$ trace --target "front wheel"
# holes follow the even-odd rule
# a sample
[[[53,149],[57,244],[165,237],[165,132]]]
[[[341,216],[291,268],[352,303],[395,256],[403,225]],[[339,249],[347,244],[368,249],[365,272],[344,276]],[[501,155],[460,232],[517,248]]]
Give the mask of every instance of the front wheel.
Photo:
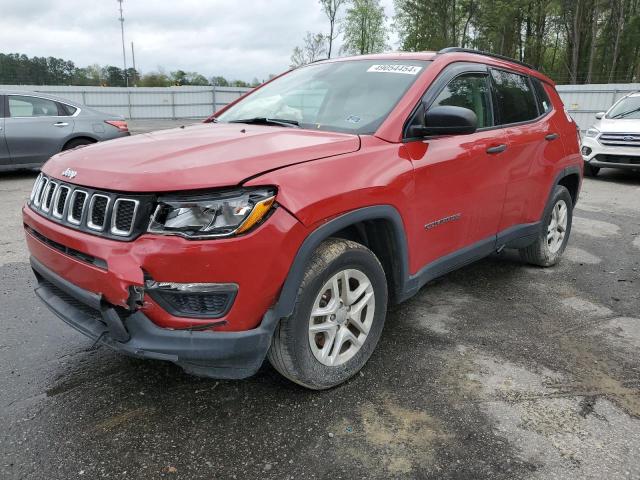
[[[552,266],[558,263],[566,247],[570,234],[572,223],[573,203],[572,198],[569,192],[564,186],[558,185],[555,188],[551,203],[552,207],[545,215],[539,236],[533,244],[523,249],[519,250],[521,257],[530,264],[546,267]]]
[[[314,253],[306,269],[303,281],[299,289],[293,315],[281,320],[274,334],[268,356],[270,362],[282,375],[299,384],[312,389],[326,389],[342,383],[357,373],[369,359],[380,337],[386,316],[387,300],[387,288],[384,270],[376,256],[364,246],[352,241],[340,239],[328,239],[321,244]]]

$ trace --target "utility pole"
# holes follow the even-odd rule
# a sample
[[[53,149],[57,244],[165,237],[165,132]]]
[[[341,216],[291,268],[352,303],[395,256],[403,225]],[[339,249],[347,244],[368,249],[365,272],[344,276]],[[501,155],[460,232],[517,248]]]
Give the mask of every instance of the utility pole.
[[[123,64],[124,68],[123,72],[126,86],[128,87],[129,85],[127,73],[126,58],[125,44],[124,37],[124,23],[123,10],[122,6],[123,0],[117,0],[119,3],[119,7],[120,15],[119,19],[121,24],[121,36],[122,42]]]
[[[135,42],[131,42],[132,64],[133,63],[134,76],[133,80],[134,86],[138,86],[137,85],[136,73],[137,73],[135,60],[134,43]]]

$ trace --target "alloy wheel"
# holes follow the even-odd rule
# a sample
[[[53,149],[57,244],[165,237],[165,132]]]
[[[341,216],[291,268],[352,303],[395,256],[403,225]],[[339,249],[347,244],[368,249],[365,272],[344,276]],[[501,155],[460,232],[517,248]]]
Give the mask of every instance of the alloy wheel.
[[[309,321],[309,342],[311,350],[318,361],[327,366],[337,366],[343,364],[349,360],[360,350],[366,339],[373,322],[375,307],[375,294],[370,280],[362,271],[354,269],[345,269],[336,273],[323,285],[314,302]]]
[[[550,253],[557,253],[560,249],[563,243],[566,234],[568,219],[568,207],[564,200],[559,200],[554,206],[549,224],[547,230],[547,243]]]

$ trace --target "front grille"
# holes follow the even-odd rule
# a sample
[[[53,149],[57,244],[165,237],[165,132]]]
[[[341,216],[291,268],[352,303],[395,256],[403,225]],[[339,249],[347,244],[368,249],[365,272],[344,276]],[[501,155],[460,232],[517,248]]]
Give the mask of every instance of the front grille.
[[[152,195],[130,195],[86,188],[51,179],[42,174],[37,179],[31,194],[29,205],[31,209],[53,221],[78,230],[119,240],[132,240],[142,233],[146,229],[153,206],[154,199]]]
[[[595,160],[600,162],[611,163],[625,164],[634,165],[640,165],[640,156],[627,156],[619,155],[603,154],[599,154],[594,157]]]
[[[640,134],[618,133],[602,133],[598,139],[601,144],[608,146],[633,147],[640,147]]]

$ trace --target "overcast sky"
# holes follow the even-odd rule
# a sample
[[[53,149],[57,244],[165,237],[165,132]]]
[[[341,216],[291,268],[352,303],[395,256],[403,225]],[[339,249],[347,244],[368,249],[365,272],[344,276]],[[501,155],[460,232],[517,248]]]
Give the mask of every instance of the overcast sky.
[[[292,48],[301,43],[306,31],[327,32],[327,22],[317,0],[124,0],[125,38],[127,45],[127,63],[131,66],[130,41],[135,43],[136,67],[144,73],[162,66],[168,71],[179,69],[199,72],[207,76],[222,75],[231,79],[251,80],[255,77],[262,80],[272,73],[278,73],[288,68]],[[72,60],[78,67],[93,64],[122,66],[122,50],[117,0],[0,0],[0,53],[23,53],[29,56],[52,56]],[[393,0],[382,0],[388,16],[393,16]],[[396,47],[392,37],[391,46]]]

